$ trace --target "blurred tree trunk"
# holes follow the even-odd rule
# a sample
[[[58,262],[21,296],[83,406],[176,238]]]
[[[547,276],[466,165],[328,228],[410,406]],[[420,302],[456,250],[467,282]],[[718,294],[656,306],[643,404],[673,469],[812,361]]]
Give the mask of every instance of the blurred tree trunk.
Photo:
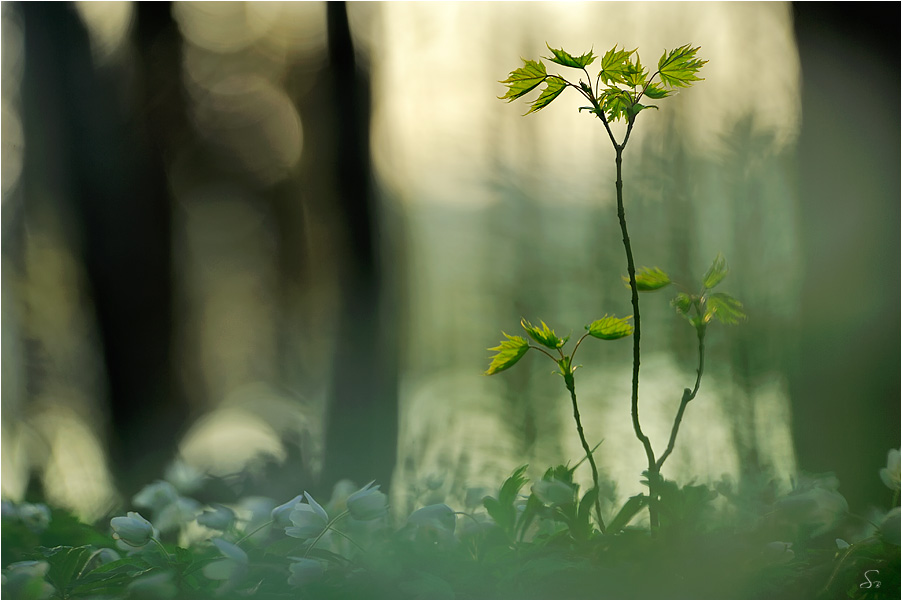
[[[380,265],[379,218],[373,183],[370,156],[370,89],[367,74],[357,66],[345,3],[332,1],[327,7],[328,46],[330,71],[325,81],[334,117],[334,185],[343,227],[344,253],[340,260],[341,309],[331,397],[327,410],[325,451],[322,484],[325,488],[341,478],[349,478],[360,484],[376,479],[384,488],[389,485],[396,458],[398,409],[397,390],[397,345],[384,304],[383,271]]]
[[[810,471],[835,471],[854,512],[889,496],[876,471],[885,464],[887,449],[899,447],[899,335],[900,272],[896,261],[899,244],[899,112],[894,103],[883,102],[898,93],[900,74],[893,32],[899,16],[899,4],[852,5],[795,3],[796,30],[803,74],[803,124],[799,141],[801,218],[807,224],[804,245],[806,267],[803,291],[800,358],[792,383],[794,434],[800,468]],[[866,90],[867,101],[859,108],[848,105],[849,90]]]
[[[187,409],[174,384],[170,350],[172,329],[171,208],[158,133],[172,126],[158,108],[172,106],[173,90],[160,87],[165,75],[174,82],[179,71],[177,35],[158,46],[158,35],[176,32],[169,14],[169,3],[137,3],[139,56],[135,81],[130,81],[118,67],[94,68],[88,34],[70,3],[22,3],[25,26],[26,64],[23,86],[27,157],[25,172],[27,204],[40,195],[43,179],[52,178],[52,189],[74,218],[72,226],[80,246],[96,316],[107,375],[110,418],[109,449],[111,464],[122,493],[128,495],[152,478],[160,477],[175,448]],[[126,105],[132,83],[139,83],[139,107]]]

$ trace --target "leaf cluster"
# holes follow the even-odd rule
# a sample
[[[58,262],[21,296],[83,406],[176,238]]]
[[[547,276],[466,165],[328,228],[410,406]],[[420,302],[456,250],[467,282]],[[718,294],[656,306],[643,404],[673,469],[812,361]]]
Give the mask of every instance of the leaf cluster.
[[[622,318],[606,315],[586,326],[587,333],[577,342],[573,352],[569,355],[564,354],[563,347],[570,339],[570,335],[560,337],[543,320],[538,327],[525,319],[521,319],[521,325],[531,339],[540,345],[539,347],[531,346],[528,340],[520,336],[512,336],[502,332],[506,339],[501,341],[499,345],[488,349],[495,352],[488,369],[484,373],[488,375],[494,375],[515,365],[531,348],[542,351],[557,363],[561,374],[566,378],[572,375],[576,368],[571,363],[577,347],[587,335],[604,340],[615,340],[631,335],[634,328],[627,322],[632,316]],[[558,357],[551,356],[545,349],[558,352]]]
[[[541,93],[531,104],[526,114],[536,112],[546,107],[568,87],[576,89],[590,102],[590,106],[580,108],[590,111],[609,123],[622,119],[631,122],[640,111],[649,108],[658,108],[654,105],[641,103],[645,96],[656,101],[672,95],[680,88],[685,88],[702,79],[697,74],[707,61],[697,57],[698,48],[688,44],[663,53],[654,72],[650,72],[641,62],[636,50],[619,49],[616,45],[600,57],[599,68],[594,83],[587,68],[598,58],[592,50],[579,56],[547,45],[552,55],[544,58],[558,65],[582,71],[587,78],[575,84],[560,75],[548,73],[542,60],[522,59],[525,66],[511,71],[507,79],[500,81],[509,89],[500,99],[512,101],[525,95],[544,83]]]
[[[721,292],[712,292],[728,275],[729,269],[722,253],[718,253],[702,279],[700,291],[695,293],[679,291],[670,302],[680,316],[685,317],[702,335],[706,326],[714,320],[727,325],[735,325],[747,318],[742,303],[731,295]],[[642,267],[635,272],[636,289],[641,292],[650,292],[660,290],[673,283],[669,276],[659,268]],[[628,283],[630,279],[624,275],[623,280]]]

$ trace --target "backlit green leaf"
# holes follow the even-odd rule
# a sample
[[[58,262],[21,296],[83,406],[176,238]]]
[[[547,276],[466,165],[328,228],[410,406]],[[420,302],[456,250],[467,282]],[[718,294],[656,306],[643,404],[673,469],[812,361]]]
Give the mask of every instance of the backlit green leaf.
[[[532,104],[526,115],[540,110],[549,104],[566,88],[567,84],[563,79],[555,76],[550,76],[546,81],[547,85],[540,95]]]
[[[526,94],[538,86],[546,79],[547,75],[544,64],[540,61],[533,61],[524,59],[524,67],[512,71],[507,79],[500,82],[509,88],[505,95],[498,98],[512,101]]]
[[[650,108],[658,109],[658,107],[654,105],[643,105],[639,103],[635,103],[627,108],[627,114],[629,117],[633,117],[643,110]]]
[[[601,60],[601,69],[600,76],[603,82],[608,83],[614,83],[627,84],[626,73],[630,65],[630,57],[636,50],[627,51],[624,49],[618,51],[616,45],[604,55]]]
[[[626,84],[635,87],[644,87],[647,82],[648,71],[642,66],[637,54],[636,63],[628,62],[623,71],[623,74]]]
[[[44,549],[43,553],[49,564],[49,568],[46,576],[48,581],[54,586],[61,595],[67,596],[70,588],[77,579],[77,575],[84,566],[92,554],[92,550],[86,546],[74,547],[61,546],[50,549]]]
[[[719,252],[704,277],[703,286],[707,289],[712,289],[720,283],[729,272],[724,256]]]
[[[654,268],[642,267],[636,272],[635,276],[637,289],[640,291],[653,291],[665,287],[671,283],[669,276],[659,268]],[[623,276],[624,281],[628,283],[629,279]]]
[[[724,293],[715,293],[708,296],[706,304],[706,308],[704,320],[707,324],[713,318],[725,324],[736,324],[747,317],[743,310],[743,306],[741,302],[729,295]]]
[[[621,118],[626,119],[628,114],[627,112],[634,102],[627,91],[616,88],[611,88],[604,91],[599,99],[602,108],[609,122],[613,122]]]
[[[493,351],[497,351],[485,375],[493,375],[511,367],[519,361],[529,348],[528,341],[520,336],[512,336],[502,333],[509,339],[501,342],[499,346],[487,349]]]
[[[502,504],[509,505],[515,501],[520,490],[528,481],[528,478],[524,476],[529,464],[524,464],[516,469],[511,475],[502,485],[499,494],[499,500]]]
[[[593,337],[606,340],[613,340],[625,337],[631,335],[633,331],[633,326],[627,322],[632,316],[621,318],[606,315],[602,318],[585,327]]]
[[[644,94],[650,98],[655,99],[661,99],[671,95],[674,92],[658,88],[655,84],[651,84],[646,87]]]
[[[693,303],[693,298],[687,293],[680,292],[672,299],[671,304],[677,311],[680,315],[687,316]]]
[[[707,61],[699,59],[695,56],[700,47],[693,48],[688,44],[678,48],[664,53],[659,61],[658,68],[662,83],[669,87],[690,87],[693,81],[703,80],[695,75]]]
[[[544,321],[541,321],[541,328],[533,325],[525,318],[520,320],[522,326],[533,340],[546,347],[552,349],[557,349],[563,346],[569,338],[569,336],[562,338],[558,337],[552,329],[547,326]]]
[[[561,65],[576,68],[583,68],[594,62],[596,57],[591,50],[588,52],[578,57],[574,57],[562,49],[555,49],[546,43],[549,49],[553,53],[553,57],[544,57],[548,60]]]
[[[516,469],[512,474],[502,485],[499,491],[498,498],[487,496],[483,499],[483,504],[489,514],[498,526],[510,535],[513,535],[516,521],[517,510],[514,504],[522,487],[527,483],[528,479],[524,475],[528,465],[523,465]]]

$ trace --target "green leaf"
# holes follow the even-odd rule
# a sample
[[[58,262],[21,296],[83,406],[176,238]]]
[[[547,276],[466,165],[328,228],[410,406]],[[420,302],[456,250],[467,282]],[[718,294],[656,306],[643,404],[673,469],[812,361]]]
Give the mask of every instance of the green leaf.
[[[669,52],[665,51],[658,63],[659,74],[664,85],[672,88],[677,87],[690,87],[694,81],[704,80],[695,75],[707,61],[699,59],[695,56],[700,47],[693,48],[688,44]]]
[[[501,342],[499,346],[490,348],[488,350],[497,352],[492,359],[491,363],[484,375],[493,375],[498,373],[511,367],[519,361],[529,348],[529,344],[527,340],[519,336],[512,336],[502,333],[509,339]]]
[[[593,488],[586,492],[579,504],[577,514],[577,523],[586,534],[591,534],[590,516],[597,494],[597,489]]]
[[[547,85],[538,98],[532,104],[526,115],[540,110],[549,104],[566,88],[567,84],[565,80],[556,76],[550,76],[546,81]]]
[[[603,92],[599,99],[601,107],[610,123],[620,119],[626,119],[628,116],[628,111],[634,101],[627,91],[616,88],[609,88]]]
[[[631,119],[636,115],[643,110],[650,108],[658,109],[657,105],[643,105],[639,103],[635,103],[626,109],[627,114]]]
[[[533,325],[527,320],[524,317],[521,321],[521,325],[527,332],[531,338],[540,344],[550,349],[557,349],[563,346],[570,337],[560,338],[546,325],[544,321],[540,321],[542,328]]]
[[[524,476],[525,472],[529,464],[524,464],[516,469],[508,479],[503,483],[499,493],[499,501],[503,504],[508,505],[512,505],[518,495],[521,488],[528,482],[528,478]]]
[[[722,253],[718,253],[711,266],[704,276],[703,285],[706,289],[712,289],[720,283],[725,278],[729,271],[727,267],[725,259]]]
[[[497,499],[490,496],[483,498],[483,504],[489,514],[498,526],[502,528],[508,535],[513,536],[515,527],[517,513],[514,503],[520,490],[528,480],[524,474],[529,465],[523,465],[516,469],[508,479],[502,485]]]
[[[665,287],[671,283],[669,276],[659,268],[654,268],[642,267],[635,273],[636,285],[638,291],[654,291]],[[628,283],[629,279],[624,276],[624,281]]]
[[[648,504],[649,498],[645,494],[640,494],[632,497],[628,500],[614,518],[609,524],[607,529],[609,534],[613,534],[625,528],[635,515]]]
[[[553,57],[543,57],[560,65],[575,68],[584,68],[594,61],[596,57],[591,50],[579,57],[574,57],[562,49],[555,49],[546,43],[546,45],[553,54]]]
[[[606,340],[614,340],[628,336],[633,333],[633,326],[627,322],[632,316],[621,318],[606,315],[602,318],[585,327],[593,337]]]
[[[135,578],[146,573],[151,570],[146,564],[136,557],[127,557],[91,569],[87,568],[74,583],[69,592],[70,598],[121,598],[123,588]]]
[[[693,304],[693,297],[686,293],[680,292],[671,301],[671,305],[676,309],[678,313],[684,316],[687,316]]]
[[[635,87],[644,87],[647,82],[648,71],[642,66],[637,54],[636,63],[628,62],[623,72],[624,78],[626,84]]]
[[[517,521],[514,532],[519,534],[521,538],[540,512],[544,509],[544,505],[533,493],[528,498],[525,506]],[[516,509],[514,506],[513,510],[516,515]]]
[[[627,72],[631,64],[630,57],[636,50],[627,51],[624,49],[618,51],[616,45],[606,53],[605,53],[601,60],[601,65],[600,78],[606,83],[614,83],[627,84]]]
[[[724,293],[715,293],[708,296],[706,304],[706,309],[704,319],[705,323],[709,323],[712,317],[725,324],[736,324],[747,318],[743,310],[743,306],[741,302],[729,295]]]
[[[674,92],[658,88],[655,84],[651,84],[646,87],[644,94],[650,98],[655,99],[662,99],[670,95]]]
[[[55,587],[60,595],[66,598],[70,588],[77,579],[78,575],[92,554],[91,548],[84,546],[78,547],[61,546],[50,549],[44,549],[43,553],[50,565],[46,576],[48,581]]]
[[[545,66],[541,61],[533,61],[522,59],[524,62],[524,67],[512,71],[507,79],[500,82],[508,87],[506,94],[498,99],[505,99],[510,102],[528,93],[542,83],[547,77]]]

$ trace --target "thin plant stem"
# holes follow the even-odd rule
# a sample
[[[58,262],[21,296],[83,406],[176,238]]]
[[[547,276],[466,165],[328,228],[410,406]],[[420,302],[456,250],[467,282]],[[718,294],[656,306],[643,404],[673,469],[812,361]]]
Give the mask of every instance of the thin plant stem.
[[[350,514],[350,512],[346,510],[328,522],[320,533],[316,537],[307,549],[303,555],[305,559],[311,551],[321,539],[332,527],[337,521]]]
[[[359,550],[362,552],[365,552],[365,549],[348,535],[345,533],[333,527],[332,530],[334,532],[347,540]]]
[[[697,377],[694,388],[691,391],[687,388],[684,390],[679,409],[674,421],[671,434],[667,448],[657,461],[656,466],[659,471],[667,458],[673,451],[679,428],[686,408],[689,402],[695,398],[699,389],[704,367],[705,346],[704,343],[704,328],[702,327],[698,332],[698,336],[699,344],[698,348],[699,360],[697,371]]]
[[[270,520],[265,522],[250,532],[244,535],[236,541],[235,545],[240,545],[241,543],[249,538],[264,528],[273,524],[275,520]]]
[[[631,414],[635,434],[642,444],[646,453],[648,465],[648,477],[650,498],[649,507],[650,526],[654,530],[658,525],[656,501],[658,471],[654,453],[649,439],[642,431],[639,419],[638,408],[638,397],[640,362],[641,321],[638,291],[635,274],[635,265],[626,220],[623,198],[622,163],[622,155],[626,140],[623,145],[616,145],[616,174],[617,212],[622,234],[622,240],[626,256],[634,324],[633,335],[633,355],[631,397]],[[627,137],[631,130],[632,120],[630,120],[627,133]]]
[[[158,539],[154,537],[150,537],[150,540],[154,542],[163,552],[168,562],[172,563],[172,558],[171,556],[162,544]]]
[[[600,491],[597,467],[590,448],[585,437],[580,417],[575,390],[575,384],[572,371],[564,375],[566,386],[570,392],[573,409],[573,413],[576,424],[579,437],[589,463],[591,468],[595,493],[595,506],[599,527],[602,534],[606,534],[606,528],[602,517],[599,497]]]

